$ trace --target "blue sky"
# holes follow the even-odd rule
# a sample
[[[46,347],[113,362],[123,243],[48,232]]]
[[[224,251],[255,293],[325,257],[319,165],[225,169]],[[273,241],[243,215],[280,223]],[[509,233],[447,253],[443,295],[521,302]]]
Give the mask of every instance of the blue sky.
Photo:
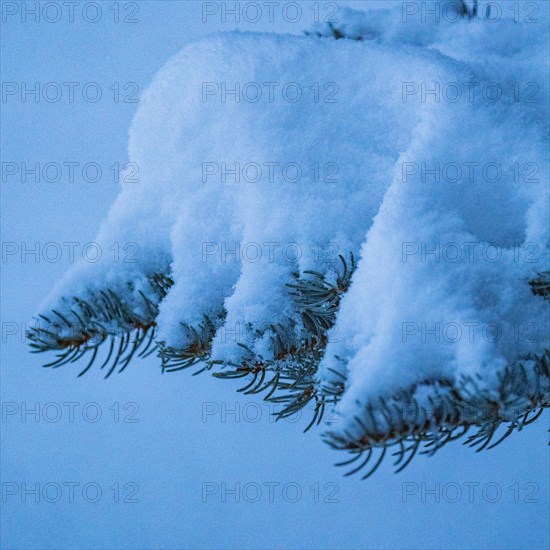
[[[72,263],[64,243],[73,242],[78,255],[94,237],[119,189],[112,166],[127,163],[127,131],[138,104],[123,100],[138,98],[158,69],[190,39],[237,26],[213,16],[203,23],[202,1],[163,1],[155,2],[98,2],[101,13],[76,7],[72,23],[65,5],[58,22],[48,22],[57,12],[21,15],[22,4],[3,1],[2,38],[2,116],[2,160],[5,170],[53,163],[65,167],[60,182],[48,181],[54,177],[2,173],[2,301],[2,548],[520,548],[543,548],[549,545],[549,452],[547,444],[548,411],[535,424],[491,451],[477,454],[458,444],[447,448],[432,458],[420,457],[402,473],[394,476],[388,461],[373,479],[344,478],[333,463],[345,459],[323,444],[315,431],[300,433],[307,421],[272,423],[266,404],[236,393],[230,383],[187,373],[162,376],[155,356],[134,364],[122,374],[106,380],[96,371],[77,379],[75,368],[41,369],[41,357],[29,354],[22,333],[44,297]],[[303,16],[293,25],[276,16],[274,23],[240,24],[239,29],[298,33],[312,22],[314,2],[301,2]],[[58,83],[63,93],[59,100],[48,102],[42,94],[47,83]],[[82,167],[91,162],[102,171],[98,181],[82,175]],[[21,97],[22,84],[41,86],[37,102],[31,93]],[[63,250],[60,258],[49,262],[44,250]],[[103,96],[95,103],[81,91],[91,94],[99,88]],[[67,82],[75,83],[74,102],[69,99]],[[69,181],[68,165],[76,166],[74,181]],[[21,494],[38,486],[39,494]],[[54,94],[59,87],[54,84],[45,90]],[[230,490],[238,488],[239,500]]]

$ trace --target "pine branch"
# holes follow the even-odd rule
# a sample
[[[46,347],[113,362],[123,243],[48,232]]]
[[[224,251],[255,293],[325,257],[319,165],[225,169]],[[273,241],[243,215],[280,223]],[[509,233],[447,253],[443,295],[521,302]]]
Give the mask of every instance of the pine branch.
[[[353,24],[354,20],[345,14],[340,20],[340,26],[334,23],[329,21],[320,25],[316,24],[309,30],[303,31],[305,36],[314,36],[320,38],[333,38],[337,40],[345,39],[359,42],[373,38],[368,29],[368,25],[369,17],[368,13],[350,10],[356,17],[364,20],[367,25],[365,29],[358,28]],[[458,16],[465,20],[472,21],[480,16],[479,4],[478,0],[472,0],[469,2],[466,0],[454,0],[454,7]],[[490,19],[491,11],[491,7],[489,3],[484,14],[485,18]]]
[[[546,271],[538,274],[537,278],[529,282],[533,293],[546,299],[550,301],[550,271]]]
[[[168,346],[163,342],[158,342],[159,355],[161,362],[163,372],[173,372],[186,369],[200,362],[208,362],[210,356],[212,341],[216,331],[215,325],[208,316],[204,316],[203,322],[196,328],[180,322],[183,331],[189,341],[193,342],[187,347],[183,349],[179,349]],[[194,373],[196,375],[205,370],[209,367],[205,367]]]
[[[336,404],[336,392],[321,393],[318,387],[316,373],[328,342],[329,332],[334,325],[342,296],[348,290],[355,267],[354,255],[350,255],[350,264],[340,255],[342,267],[335,283],[330,283],[323,274],[313,271],[305,271],[301,276],[296,274],[294,283],[287,285],[303,324],[301,344],[297,346],[287,344],[291,340],[287,335],[295,331],[289,320],[289,326],[271,325],[272,341],[275,352],[275,360],[267,360],[256,354],[248,347],[241,345],[247,352],[247,358],[239,365],[229,365],[231,368],[214,373],[216,378],[232,379],[250,376],[246,385],[238,390],[247,394],[258,394],[268,391],[264,399],[282,406],[281,410],[275,414],[278,419],[290,416],[300,411],[313,400],[315,404],[313,418],[305,431],[309,430],[313,425],[321,423],[327,402]]]
[[[345,475],[351,475],[368,467],[374,457],[379,456],[374,465],[367,469],[361,479],[369,478],[380,465],[388,451],[394,451],[396,473],[404,469],[423,446],[422,454],[432,455],[446,444],[466,436],[472,428],[476,432],[463,442],[478,452],[497,446],[514,432],[534,422],[546,408],[550,407],[550,350],[546,350],[543,355],[526,357],[523,361],[507,367],[499,377],[498,395],[480,387],[478,381],[470,377],[462,377],[457,385],[451,380],[426,381],[395,394],[386,399],[381,398],[373,400],[362,406],[362,413],[354,418],[354,425],[341,432],[330,431],[323,437],[333,449],[346,450],[353,455],[352,459],[337,465],[355,467]],[[496,440],[498,429],[508,424],[502,435]],[[419,397],[427,392],[428,396],[423,398]]]
[[[164,372],[178,371],[199,363],[202,367],[194,374],[219,368],[212,374],[218,378],[231,380],[242,379],[245,383],[237,391],[246,394],[263,395],[264,399],[279,406],[278,420],[294,415],[313,402],[314,413],[304,432],[321,423],[327,406],[335,407],[345,390],[346,380],[344,375],[335,371],[334,382],[320,381],[317,374],[343,296],[349,287],[356,266],[352,255],[349,264],[341,256],[342,268],[334,284],[322,274],[311,270],[295,276],[295,281],[287,286],[302,321],[301,344],[291,344],[295,328],[290,321],[287,326],[273,324],[270,328],[275,358],[266,360],[241,343],[246,356],[239,365],[210,359],[211,347],[217,328],[223,324],[224,315],[214,321],[206,317],[198,327],[182,326],[190,345],[184,349],[176,349],[154,341],[158,307],[173,282],[168,275],[156,274],[148,279],[153,300],[140,291],[142,306],[139,314],[111,290],[102,291],[85,300],[76,297],[62,310],[39,316],[46,326],[34,326],[27,332],[34,352],[58,351],[57,359],[43,366],[54,368],[76,362],[87,354],[91,357],[79,376],[87,372],[95,361],[101,345],[108,341],[109,351],[100,369],[107,369],[106,378],[118,367],[122,372],[135,357],[147,357],[158,348]],[[361,405],[361,412],[345,431],[328,431],[323,437],[331,447],[350,452],[353,458],[338,465],[353,466],[346,476],[361,471],[364,480],[375,472],[389,453],[393,456],[396,473],[406,467],[417,454],[433,454],[449,442],[465,437],[465,443],[478,451],[493,448],[513,433],[534,422],[545,408],[550,407],[550,354],[548,350],[542,355],[526,357],[520,362],[509,366],[500,374],[497,393],[482,389],[478,380],[464,377],[459,380],[426,380],[386,398],[378,398]],[[534,295],[550,300],[550,272],[543,272],[529,282]],[[507,424],[501,436],[496,433]],[[134,291],[133,285],[129,282],[128,289]]]
[[[134,357],[147,357],[156,350],[155,337],[156,318],[160,301],[164,298],[173,282],[169,276],[162,274],[154,274],[148,278],[152,299],[140,290],[141,312],[137,313],[135,308],[130,308],[117,293],[109,289],[95,293],[86,299],[75,297],[70,300],[64,300],[63,311],[53,310],[47,315],[39,315],[34,326],[26,332],[33,353],[40,353],[52,351],[58,352],[55,360],[43,366],[56,368],[66,364],[72,364],[86,356],[90,356],[88,363],[78,376],[85,374],[92,366],[97,358],[99,349],[106,341],[109,346],[107,356],[99,369],[107,369],[105,378],[109,377],[119,365],[119,373],[128,366]],[[127,290],[134,292],[134,285],[129,281]]]

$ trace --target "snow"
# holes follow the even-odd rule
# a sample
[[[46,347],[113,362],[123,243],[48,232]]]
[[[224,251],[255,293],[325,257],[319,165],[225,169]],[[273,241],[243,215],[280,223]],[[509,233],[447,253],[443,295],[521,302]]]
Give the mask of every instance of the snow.
[[[479,22],[456,28],[449,39],[433,45],[438,51],[470,63],[482,88],[484,83],[498,83],[509,94],[494,102],[479,93],[473,101],[434,104],[394,169],[394,178],[363,246],[359,267],[338,316],[337,333],[346,336],[328,346],[321,368],[321,381],[334,380],[333,369],[348,376],[347,391],[339,405],[342,418],[350,420],[369,399],[393,393],[426,380],[459,380],[462,375],[477,375],[488,390],[495,388],[498,372],[529,354],[542,354],[548,345],[549,330],[547,305],[532,296],[527,281],[548,266],[548,136],[545,124],[548,119],[547,72],[548,43],[544,35],[533,33],[528,26],[506,21],[494,32]],[[537,90],[536,102],[517,102],[512,95],[513,83],[528,84]],[[461,177],[454,171],[436,183],[434,175],[422,170],[422,162],[428,168],[460,165]],[[538,172],[535,178],[516,177],[510,167],[517,163],[523,166],[531,162]],[[481,173],[491,163],[503,172]],[[479,167],[479,172],[468,172],[468,162],[472,168]],[[350,429],[345,422],[339,429]]]
[[[427,380],[458,380],[461,375],[479,375],[486,388],[493,388],[498,371],[529,353],[541,353],[548,344],[548,316],[544,301],[532,295],[527,282],[548,266],[548,112],[547,39],[525,23],[476,21],[431,25],[417,21],[403,23],[400,10],[385,10],[364,15],[348,10],[338,28],[357,40],[333,40],[327,27],[315,27],[307,37],[229,32],[188,44],[162,68],[142,98],[130,131],[129,157],[140,166],[140,183],[126,184],[97,236],[97,243],[139,242],[139,262],[133,264],[108,260],[76,266],[52,293],[42,309],[69,307],[59,302],[63,296],[89,296],[104,288],[114,288],[131,308],[139,308],[138,290],[147,291],[147,276],[171,268],[175,283],[160,306],[157,337],[170,347],[183,348],[191,342],[182,325],[198,326],[207,315],[216,326],[211,358],[231,362],[242,360],[242,341],[266,359],[274,357],[269,328],[275,323],[290,327],[292,336],[298,343],[303,329],[287,287],[295,274],[313,269],[335,279],[337,254],[361,258],[337,317],[336,339],[329,344],[319,371],[320,385],[341,371],[348,378],[339,414],[352,419],[357,405]],[[422,85],[431,88],[459,82],[462,95],[457,102],[422,94]],[[222,179],[223,165],[262,167],[258,178],[240,170],[239,182],[230,172]],[[444,177],[438,182],[424,168],[461,166],[458,178]],[[220,93],[221,85],[245,90],[248,98],[261,89],[258,102]],[[295,181],[279,168],[292,162],[301,167],[301,177]],[[484,93],[493,82],[504,91],[496,102]],[[525,102],[526,85],[534,82],[536,102]],[[327,164],[337,167],[336,181],[327,181]],[[539,168],[535,178],[526,179],[525,164]],[[296,84],[303,94],[298,101],[291,101]],[[502,170],[496,180],[490,170],[491,162]],[[313,252],[331,244],[331,252],[320,256]],[[476,83],[472,100],[466,83]],[[515,181],[515,163],[520,169],[520,181]],[[320,179],[310,167],[320,165]],[[523,98],[516,101],[516,82]],[[474,176],[466,169],[475,165]]]

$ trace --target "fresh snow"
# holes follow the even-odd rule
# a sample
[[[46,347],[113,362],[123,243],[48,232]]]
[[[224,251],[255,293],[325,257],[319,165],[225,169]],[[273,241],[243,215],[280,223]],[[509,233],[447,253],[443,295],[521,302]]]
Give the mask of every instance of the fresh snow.
[[[228,32],[187,45],[161,69],[144,95],[130,130],[129,159],[140,166],[140,180],[125,185],[100,230],[97,243],[139,243],[139,263],[82,263],[69,273],[47,300],[42,310],[69,308],[61,297],[87,296],[107,287],[116,290],[131,307],[140,308],[138,290],[148,293],[147,276],[170,269],[175,283],[160,306],[157,338],[175,349],[190,344],[182,325],[198,326],[207,315],[217,325],[211,358],[238,362],[244,350],[230,335],[236,332],[255,352],[269,359],[272,354],[269,326],[295,321],[293,338],[299,339],[301,322],[287,288],[294,274],[315,269],[334,281],[338,268],[337,255],[360,259],[319,372],[321,384],[341,374],[348,378],[340,412],[351,419],[357,404],[428,380],[456,380],[462,375],[479,375],[483,385],[491,390],[501,369],[529,353],[541,353],[548,344],[548,314],[544,301],[533,295],[527,282],[548,267],[548,42],[540,27],[508,20],[492,23],[482,18],[451,23],[403,22],[401,10],[372,11],[365,14],[349,10],[340,14],[339,30],[357,40],[333,40],[329,26],[315,26],[304,36]],[[462,98],[454,102],[428,94],[422,102],[421,85],[433,90],[434,84],[461,83]],[[249,98],[260,88],[263,96],[256,102],[220,96],[220,82],[230,89],[250,83]],[[257,178],[253,169],[238,181],[230,174],[222,182],[220,163],[230,168],[252,164],[264,168]],[[297,82],[303,94],[297,102],[283,101],[282,87]],[[295,162],[303,172],[297,183],[283,177],[280,166]],[[421,167],[452,166],[438,183]],[[502,88],[502,98],[491,100],[490,83]],[[535,102],[525,102],[527,84],[533,85]],[[529,180],[528,162],[539,170]],[[476,82],[471,99],[465,83]],[[454,178],[453,164],[461,166],[461,176]],[[277,83],[270,101],[268,83]],[[491,163],[502,171],[495,180]],[[339,170],[330,181],[330,164]],[[320,165],[320,178],[309,168]],[[335,88],[334,102],[324,101]]]

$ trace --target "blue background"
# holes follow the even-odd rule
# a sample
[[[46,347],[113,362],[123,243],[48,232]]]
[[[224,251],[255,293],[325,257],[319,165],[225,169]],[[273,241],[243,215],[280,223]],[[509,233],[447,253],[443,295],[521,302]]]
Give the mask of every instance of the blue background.
[[[73,24],[65,12],[60,22],[22,21],[20,13],[2,22],[2,79],[3,83],[98,82],[104,95],[97,103],[86,102],[78,90],[73,104],[64,99],[51,103],[11,96],[2,102],[2,162],[23,163],[97,162],[104,173],[97,183],[85,182],[78,171],[74,182],[26,181],[15,175],[2,182],[2,242],[16,244],[19,252],[2,260],[2,487],[55,483],[64,490],[58,503],[3,494],[1,548],[365,548],[546,548],[549,543],[549,452],[547,444],[548,411],[534,425],[489,452],[477,454],[456,443],[432,458],[419,457],[400,475],[394,475],[388,461],[372,479],[362,483],[358,477],[345,478],[333,463],[346,458],[324,446],[317,431],[301,434],[307,421],[272,423],[268,408],[256,399],[237,394],[232,383],[184,373],[162,376],[155,356],[135,363],[123,373],[105,381],[97,370],[77,379],[77,367],[67,366],[54,371],[41,368],[41,356],[30,355],[22,334],[46,294],[71,265],[66,249],[58,262],[19,253],[23,247],[77,241],[77,254],[91,241],[119,190],[109,166],[127,161],[127,130],[138,103],[115,102],[109,86],[135,81],[143,91],[159,67],[187,41],[224,28],[299,33],[312,23],[311,2],[302,2],[303,17],[294,25],[277,16],[274,23],[242,24],[201,21],[201,1],[138,2],[137,23],[113,22],[112,2],[99,2],[103,13],[98,23],[85,22],[77,5]],[[110,486],[119,482],[121,498],[130,494],[123,486],[131,481],[137,487],[136,502],[116,502]],[[103,489],[98,502],[87,502],[80,488],[90,482]],[[229,489],[251,483],[245,496],[222,495],[222,483]],[[292,486],[284,496],[280,488],[289,483],[297,484],[303,493],[296,503]],[[203,499],[203,484],[210,481],[220,492]],[[64,482],[80,482],[72,503]],[[38,406],[39,414],[21,417],[21,410]],[[121,18],[131,12],[126,2],[119,2]],[[74,422],[70,418],[66,402],[76,403]],[[494,484],[503,491],[499,501],[493,503]],[[440,498],[421,493],[421,488],[436,489]],[[278,483],[271,503],[267,483]],[[54,418],[59,406],[63,415],[49,423],[42,413]],[[477,484],[470,503],[467,483]],[[404,498],[404,485],[419,492]],[[222,414],[222,408],[239,409],[236,415]],[[258,484],[263,489],[258,502],[253,502]],[[103,413],[98,422],[91,421],[98,409]],[[220,411],[204,418],[205,409]],[[118,423],[113,416],[117,407],[121,410]],[[519,487],[518,503],[511,486]],[[463,491],[457,501],[456,485]]]

